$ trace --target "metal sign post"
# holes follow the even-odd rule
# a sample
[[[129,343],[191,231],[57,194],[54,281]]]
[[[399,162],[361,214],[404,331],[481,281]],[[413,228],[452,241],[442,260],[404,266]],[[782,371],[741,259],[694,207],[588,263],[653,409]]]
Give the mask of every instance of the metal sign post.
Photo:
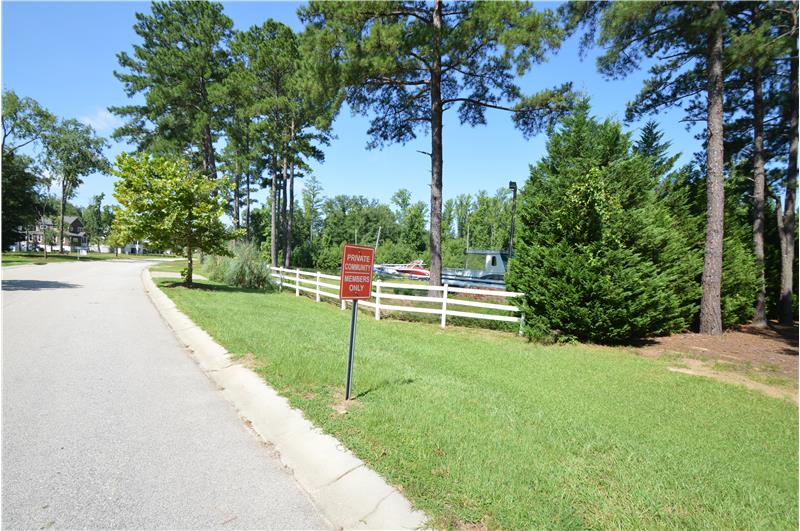
[[[350,400],[352,383],[352,372],[354,357],[355,342],[357,322],[357,314],[358,300],[353,300],[350,332],[349,351],[348,360],[346,382],[346,400]]]
[[[352,385],[352,373],[354,358],[357,318],[358,300],[367,300],[371,297],[372,279],[372,274],[374,259],[374,248],[365,246],[345,245],[343,252],[339,296],[341,300],[352,300],[353,306],[351,319],[349,349],[346,382],[346,400],[350,400]]]

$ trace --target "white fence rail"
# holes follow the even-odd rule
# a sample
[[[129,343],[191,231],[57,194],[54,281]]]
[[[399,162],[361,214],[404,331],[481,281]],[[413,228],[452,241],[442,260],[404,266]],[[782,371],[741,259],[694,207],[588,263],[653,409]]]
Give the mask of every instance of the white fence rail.
[[[522,293],[485,289],[401,283],[378,280],[373,283],[372,299],[359,301],[361,306],[374,309],[375,320],[380,320],[382,310],[396,312],[423,313],[441,316],[440,327],[445,328],[448,316],[519,323],[519,334],[523,333],[523,315],[518,307],[507,303],[486,302],[452,297],[451,295],[471,295],[486,296],[506,299],[523,295]],[[339,299],[339,276],[279,267],[272,267],[272,276],[281,289],[294,289],[296,297],[302,292],[313,294],[317,303],[324,297]],[[438,291],[440,296],[420,295],[408,295],[404,293],[397,293],[396,290],[416,290],[424,292]],[[504,313],[481,313],[450,308],[451,306],[481,308]],[[404,301],[412,304],[392,304],[392,301]],[[341,299],[341,309],[345,309],[347,301]],[[428,306],[413,305],[426,302]]]

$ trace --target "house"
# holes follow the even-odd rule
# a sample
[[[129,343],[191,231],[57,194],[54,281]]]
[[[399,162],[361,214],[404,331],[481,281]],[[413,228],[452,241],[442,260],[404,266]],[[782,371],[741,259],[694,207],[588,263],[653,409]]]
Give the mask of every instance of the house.
[[[25,230],[25,241],[20,242],[19,249],[32,250],[40,248],[46,244],[49,250],[59,249],[58,239],[59,235],[59,220],[45,217],[39,220],[32,230]],[[88,243],[82,220],[76,216],[64,216],[64,249],[69,251],[79,248],[87,247]]]

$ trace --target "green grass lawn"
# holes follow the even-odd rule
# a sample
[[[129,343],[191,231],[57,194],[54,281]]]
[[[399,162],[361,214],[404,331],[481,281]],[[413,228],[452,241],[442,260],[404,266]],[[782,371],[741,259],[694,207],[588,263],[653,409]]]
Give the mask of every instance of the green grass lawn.
[[[31,253],[25,252],[3,252],[1,256],[2,266],[33,264],[42,265],[47,263],[60,262],[72,262],[79,261],[75,252],[70,253],[60,254],[57,252],[49,252],[46,261],[42,252]],[[85,260],[90,261],[107,260],[117,258],[113,253],[104,253],[90,252],[85,256],[80,256],[81,261]],[[119,258],[124,258],[127,256],[121,254]]]
[[[355,401],[344,415],[332,408],[343,396],[350,312],[284,293],[264,293],[218,286],[208,290],[165,287],[171,281],[158,279],[162,288],[189,316],[235,355],[252,354],[260,374],[313,422],[335,436],[433,518],[435,527],[456,527],[473,522],[491,528],[717,528],[798,529],[798,408],[791,402],[767,397],[737,386],[667,371],[668,362],[639,357],[626,350],[584,346],[540,346],[506,333],[393,321],[374,321],[365,313],[359,319],[354,376]]]
[[[21,265],[30,264],[43,265],[48,263],[63,262],[76,262],[78,259],[75,252],[60,254],[57,252],[48,252],[46,261],[42,252],[31,253],[25,252],[3,252],[0,256],[1,263],[3,267],[15,265]],[[80,261],[97,261],[115,259],[142,259],[166,257],[170,257],[170,255],[157,255],[153,254],[143,255],[131,255],[121,254],[117,256],[113,253],[108,253],[88,252],[87,255],[80,256]]]
[[[151,271],[168,272],[181,273],[187,266],[187,259],[182,259],[180,260],[160,263],[152,266],[149,268]]]

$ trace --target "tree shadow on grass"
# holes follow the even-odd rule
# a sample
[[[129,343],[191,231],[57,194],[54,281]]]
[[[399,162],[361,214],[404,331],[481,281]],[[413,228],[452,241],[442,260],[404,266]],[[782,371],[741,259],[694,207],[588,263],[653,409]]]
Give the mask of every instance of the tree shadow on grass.
[[[2,291],[36,291],[53,289],[74,288],[79,288],[83,286],[65,282],[53,281],[30,280],[2,280]]]
[[[355,398],[361,398],[371,393],[387,387],[394,386],[408,385],[414,383],[416,380],[413,378],[403,378],[401,379],[389,380],[385,380],[378,384],[374,386],[355,395]]]

